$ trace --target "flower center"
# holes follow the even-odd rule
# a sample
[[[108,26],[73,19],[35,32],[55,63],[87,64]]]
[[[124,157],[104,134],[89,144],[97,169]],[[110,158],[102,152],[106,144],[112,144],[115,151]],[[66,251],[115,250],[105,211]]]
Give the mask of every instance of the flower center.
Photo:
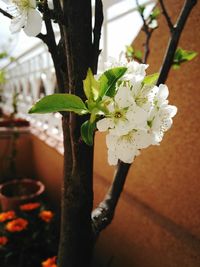
[[[122,113],[120,111],[116,111],[118,112],[115,112],[114,117],[117,118],[121,118],[122,117]]]
[[[13,0],[13,3],[20,9],[27,9],[31,7],[29,1],[30,0]]]

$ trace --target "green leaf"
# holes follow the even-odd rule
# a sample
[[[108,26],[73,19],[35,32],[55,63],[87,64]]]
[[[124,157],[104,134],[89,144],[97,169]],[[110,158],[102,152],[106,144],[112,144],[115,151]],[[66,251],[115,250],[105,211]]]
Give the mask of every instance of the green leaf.
[[[81,99],[81,98],[75,95],[69,94],[52,94],[54,95],[50,95],[46,96],[37,102],[29,111],[29,113],[47,113],[63,111],[69,111],[74,112],[80,115],[82,115],[88,113],[88,111],[84,103]]]
[[[142,83],[144,84],[142,85],[147,85],[156,84],[157,81],[159,76],[159,73],[155,73],[150,75],[149,75],[145,77]]]
[[[160,14],[160,12],[159,8],[155,8],[150,15],[150,19],[152,20],[157,19]]]
[[[126,55],[127,57],[132,59],[134,54],[134,49],[131,45],[127,45],[126,48]]]
[[[87,98],[88,99],[97,100],[97,99],[99,95],[99,83],[94,77],[92,72],[90,68],[89,67],[86,78],[83,82],[84,91]]]
[[[178,63],[174,63],[172,66],[173,69],[176,70],[180,68],[180,64]]]
[[[185,50],[179,47],[176,51],[174,57],[173,63],[176,64],[180,65],[181,63],[185,62],[190,61],[196,57],[198,53],[194,51]]]
[[[0,59],[4,59],[4,58],[8,57],[8,53],[6,52],[1,52],[0,55]]]
[[[5,71],[4,70],[0,70],[0,84],[4,84],[6,82]]]
[[[106,71],[101,75],[99,79],[100,85],[100,91],[99,95],[101,98],[105,95],[112,97],[114,96],[115,92],[116,84],[118,80],[122,77],[127,70],[127,68],[125,67],[115,67],[117,68],[113,68]]]
[[[84,122],[81,127],[81,135],[84,142],[88,145],[93,145],[93,138],[94,132],[96,128],[96,122],[92,122],[92,123],[88,120]]]
[[[135,53],[134,57],[140,61],[142,60],[143,54],[142,56],[142,51],[138,50],[136,50]]]
[[[145,9],[145,5],[138,5],[138,8],[137,8],[140,14],[143,15]]]

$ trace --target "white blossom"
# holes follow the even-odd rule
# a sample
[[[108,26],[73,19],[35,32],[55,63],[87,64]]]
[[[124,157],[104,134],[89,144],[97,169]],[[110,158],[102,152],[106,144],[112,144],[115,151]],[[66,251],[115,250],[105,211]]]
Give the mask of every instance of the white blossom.
[[[134,61],[128,61],[126,58],[124,53],[122,53],[119,60],[117,60],[114,58],[110,57],[108,61],[105,64],[106,68],[122,67],[126,67],[127,69],[126,73],[125,74],[122,78],[121,80],[126,80],[134,82],[132,83],[138,82],[143,80],[146,74],[146,71],[145,71],[148,67],[149,66],[145,64],[141,64],[133,60]]]
[[[19,32],[23,27],[24,32],[29,36],[34,36],[38,35],[41,31],[42,23],[42,19],[41,14],[36,8],[36,1],[34,0],[3,0],[8,4],[12,4],[16,7],[13,10],[13,17],[15,17],[11,20],[10,31],[13,33]]]
[[[106,142],[108,149],[108,161],[110,165],[116,165],[118,161],[119,160],[120,160],[126,163],[132,163],[135,157],[136,156],[140,154],[140,149],[148,147],[151,143],[151,135],[150,135],[146,132],[141,130],[135,131],[137,130],[133,130],[128,133],[128,134],[120,136],[117,136],[110,133],[106,136]]]
[[[133,129],[145,129],[147,126],[147,118],[148,114],[143,109],[136,105],[133,98],[131,93],[130,88],[124,86],[120,86],[114,98],[114,101],[110,103],[107,107],[109,112],[107,116],[101,120],[100,119],[97,123],[97,127],[99,131],[107,131],[109,128],[111,133],[119,136],[127,134],[127,133]]]
[[[155,110],[152,111],[153,115],[154,114],[152,119],[150,122],[150,126],[151,130],[150,131],[152,135],[153,139],[153,143],[151,144],[159,144],[159,142],[161,142],[165,132],[171,128],[173,122],[172,119],[176,114],[177,113],[177,109],[175,106],[169,105],[165,104],[167,105],[163,105]]]

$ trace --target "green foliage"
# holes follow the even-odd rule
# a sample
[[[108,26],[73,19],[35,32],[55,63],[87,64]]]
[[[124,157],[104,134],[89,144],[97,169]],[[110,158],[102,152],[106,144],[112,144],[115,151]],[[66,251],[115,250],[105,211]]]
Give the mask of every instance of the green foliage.
[[[198,54],[197,52],[193,51],[185,50],[179,47],[176,51],[174,56],[173,65],[172,64],[174,70],[175,69],[179,69],[181,64],[185,62],[190,61],[195,58]]]
[[[156,7],[155,10],[154,8],[150,15],[150,19],[152,20],[157,19],[160,14],[160,12],[159,8]]]
[[[124,75],[127,70],[127,68],[125,67],[115,67],[117,68],[113,68],[106,71],[101,75],[99,79],[100,85],[99,97],[102,98],[104,95],[112,97],[115,95],[116,84],[119,79]]]
[[[10,62],[15,62],[16,60],[16,58],[11,56],[10,58],[9,56]]]
[[[130,60],[135,59],[139,61],[140,63],[142,60],[142,58],[143,54],[142,56],[142,51],[138,50],[135,50],[134,47],[130,46],[132,45],[128,46],[127,44],[126,49],[126,57]]]
[[[37,102],[29,111],[29,113],[47,113],[63,111],[71,111],[81,115],[88,113],[88,110],[85,105],[81,98],[75,95],[67,94],[52,94],[54,95],[50,95],[46,96]]]
[[[3,59],[8,57],[8,53],[6,52],[1,52],[0,55],[0,59]]]
[[[150,75],[149,75],[145,77],[142,83],[144,84],[142,85],[149,85],[156,84],[157,81],[159,76],[159,73],[155,73]]]
[[[98,81],[94,78],[93,74],[90,68],[89,67],[86,78],[83,82],[84,90],[86,96],[88,100],[92,100],[96,101],[99,96],[99,89],[100,85]]]
[[[6,81],[5,75],[5,71],[4,70],[0,70],[0,85],[5,83]]]
[[[145,5],[138,5],[138,7],[137,8],[139,13],[143,16],[143,14],[145,9]]]
[[[96,128],[96,122],[91,122],[88,120],[84,122],[81,127],[81,135],[84,142],[88,145],[93,145],[93,140],[94,132]]]

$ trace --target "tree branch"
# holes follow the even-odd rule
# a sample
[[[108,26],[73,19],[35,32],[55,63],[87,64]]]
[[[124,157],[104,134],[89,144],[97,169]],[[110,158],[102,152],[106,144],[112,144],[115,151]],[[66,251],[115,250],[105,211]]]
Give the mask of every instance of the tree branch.
[[[97,237],[100,232],[108,226],[111,222],[113,218],[116,207],[119,200],[120,195],[123,190],[127,175],[131,164],[123,163],[124,162],[119,162],[114,178],[113,182],[104,199],[99,205],[92,213],[92,218],[94,235]],[[174,31],[171,37],[170,41],[164,61],[161,70],[159,78],[157,84],[164,83],[166,80],[171,66],[173,61],[174,54],[176,50],[181,33],[190,13],[192,9],[196,4],[197,0],[186,0],[178,20],[177,25],[174,29]]]
[[[178,45],[179,40],[184,27],[187,20],[192,9],[195,5],[197,2],[197,0],[186,0],[183,7],[179,17],[175,26],[169,42],[163,62],[160,72],[160,74],[157,83],[158,85],[165,82],[168,76],[171,66],[173,62],[175,52]]]
[[[109,225],[112,221],[117,204],[125,183],[126,178],[131,164],[127,164],[122,162],[119,162],[114,177],[113,182],[106,195],[104,199],[99,205],[96,209],[94,209],[92,213],[93,229],[95,237],[97,237],[99,233]]]
[[[64,91],[65,84],[64,83],[63,76],[61,72],[61,63],[58,52],[58,48],[56,44],[55,36],[52,25],[51,21],[48,7],[46,2],[44,9],[44,13],[43,17],[47,31],[46,38],[44,41],[47,45],[51,54],[55,69],[57,79],[58,89],[59,87],[59,92],[63,93]]]
[[[2,13],[2,14],[10,19],[14,18],[13,17],[13,16],[4,10],[0,8],[0,13]]]
[[[144,55],[142,62],[142,63],[146,63],[150,52],[149,44],[150,46],[150,41],[153,31],[153,29],[149,29],[149,28],[144,17],[143,13],[139,12],[143,22],[143,26],[142,29],[144,32],[146,36],[146,42],[143,44],[145,48]],[[138,8],[138,10],[140,6],[138,0],[136,0],[136,3]]]
[[[171,33],[173,32],[174,28],[173,24],[169,16],[165,6],[163,0],[159,0],[160,6],[161,4],[162,12],[167,22],[169,29]]]
[[[95,3],[95,23],[93,31],[94,40],[93,41],[93,51],[92,60],[93,58],[92,67],[91,65],[93,73],[96,74],[97,70],[98,60],[99,55],[101,51],[100,49],[99,51],[99,43],[101,35],[101,29],[103,21],[103,8],[102,1],[100,0],[96,0]]]

